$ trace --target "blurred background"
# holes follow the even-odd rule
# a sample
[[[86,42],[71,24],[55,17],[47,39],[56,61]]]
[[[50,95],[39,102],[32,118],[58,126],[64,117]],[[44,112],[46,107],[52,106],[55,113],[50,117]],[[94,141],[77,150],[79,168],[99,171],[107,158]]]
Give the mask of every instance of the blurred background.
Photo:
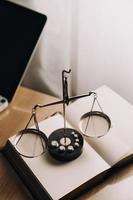
[[[61,73],[62,69],[72,69],[71,80],[71,94],[74,95],[84,93],[97,88],[104,84],[110,87],[130,102],[133,103],[133,54],[133,1],[129,0],[100,0],[54,0],[10,0],[12,1],[45,14],[48,18],[42,37],[28,69],[22,84],[33,89],[37,90],[60,97],[61,97],[61,92],[62,84]]]

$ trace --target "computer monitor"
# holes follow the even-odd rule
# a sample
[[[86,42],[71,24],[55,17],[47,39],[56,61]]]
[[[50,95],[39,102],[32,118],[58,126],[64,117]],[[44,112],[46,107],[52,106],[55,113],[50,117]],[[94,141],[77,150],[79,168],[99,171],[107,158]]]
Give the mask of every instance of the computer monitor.
[[[42,14],[32,10],[16,4],[5,0],[0,0],[0,95],[1,95],[7,98],[9,102],[11,101],[17,88],[19,84],[22,79],[22,76],[30,60],[31,56],[34,51],[35,47],[37,44],[45,24],[47,18],[46,16]]]

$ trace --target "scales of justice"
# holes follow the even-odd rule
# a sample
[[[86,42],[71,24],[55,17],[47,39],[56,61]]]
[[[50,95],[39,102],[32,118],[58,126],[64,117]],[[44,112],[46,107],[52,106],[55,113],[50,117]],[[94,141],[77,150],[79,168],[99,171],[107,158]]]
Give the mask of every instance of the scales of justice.
[[[15,147],[19,154],[25,157],[29,158],[33,158],[39,156],[43,154],[47,151],[54,159],[65,162],[74,160],[80,156],[83,150],[84,142],[84,136],[87,137],[97,138],[103,136],[107,133],[111,126],[111,121],[109,117],[104,113],[102,108],[98,101],[96,92],[90,92],[87,94],[76,96],[70,97],[68,93],[68,77],[71,71],[62,70],[62,87],[63,99],[58,101],[43,105],[39,104],[35,105],[32,109],[31,116],[25,128],[18,133],[15,139]],[[63,109],[63,128],[58,129],[52,132],[48,138],[45,133],[40,130],[38,121],[36,116],[38,109],[44,108],[50,106],[56,105],[58,104],[62,104]],[[81,116],[79,124],[80,124],[80,132],[76,130],[71,128],[67,128],[66,121],[66,108],[71,102],[85,97],[93,95],[93,101],[90,110]],[[28,128],[29,125],[32,119],[34,122],[34,128]],[[95,102],[97,104],[100,111],[93,110]],[[99,122],[104,124],[102,131],[99,128]]]

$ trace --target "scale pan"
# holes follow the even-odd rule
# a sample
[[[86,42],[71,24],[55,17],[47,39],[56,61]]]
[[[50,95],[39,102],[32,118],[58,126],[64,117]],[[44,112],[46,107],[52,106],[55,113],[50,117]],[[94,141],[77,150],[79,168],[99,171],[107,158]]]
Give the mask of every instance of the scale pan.
[[[99,111],[91,111],[87,113],[83,114],[80,120],[79,126],[80,130],[84,136],[88,137],[97,138],[101,137],[107,134],[111,126],[111,121],[109,117],[104,113]]]
[[[24,129],[19,132],[15,139],[14,144],[15,142],[15,147],[19,154],[23,156],[28,158],[32,158],[37,157],[45,153],[47,146],[47,138],[45,134],[39,130],[30,128],[26,129]]]

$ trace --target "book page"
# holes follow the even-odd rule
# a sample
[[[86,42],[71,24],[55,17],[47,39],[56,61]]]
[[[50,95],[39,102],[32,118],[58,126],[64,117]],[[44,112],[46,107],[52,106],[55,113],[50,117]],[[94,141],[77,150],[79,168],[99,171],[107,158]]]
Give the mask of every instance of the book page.
[[[92,178],[104,171],[110,168],[110,167],[97,153],[87,142],[84,142],[82,154],[76,159],[72,161],[66,163],[57,161],[54,159],[47,153],[38,157],[34,158],[27,158],[22,156],[22,158],[27,164],[38,179],[40,182],[45,188],[54,200],[57,200],[64,196],[81,185],[85,183],[91,179]],[[63,117],[58,114],[45,120],[39,123],[40,130],[42,131],[48,136],[55,130],[63,127]],[[28,139],[27,142],[29,145],[29,149],[30,147],[30,143],[33,144],[32,137],[30,137],[28,142]],[[10,140],[13,145],[15,136],[13,136]],[[25,148],[26,143],[24,143],[22,148]],[[71,127],[68,123],[66,127]]]
[[[108,115],[111,120],[111,127],[107,134],[104,136],[100,138],[95,138],[91,139],[87,136],[87,140],[91,145],[111,166],[115,164],[117,162],[128,152],[132,149],[133,145],[133,112],[133,106],[116,93],[112,90],[106,86],[103,86],[96,90],[98,96],[98,100],[105,114]],[[93,98],[94,97],[90,96],[78,100],[74,102],[67,107],[67,113],[66,111],[68,121],[70,121],[72,125],[78,129],[79,131],[79,124],[81,116],[86,113],[90,111],[92,106]],[[99,108],[97,104],[95,104],[94,109],[99,111]]]

